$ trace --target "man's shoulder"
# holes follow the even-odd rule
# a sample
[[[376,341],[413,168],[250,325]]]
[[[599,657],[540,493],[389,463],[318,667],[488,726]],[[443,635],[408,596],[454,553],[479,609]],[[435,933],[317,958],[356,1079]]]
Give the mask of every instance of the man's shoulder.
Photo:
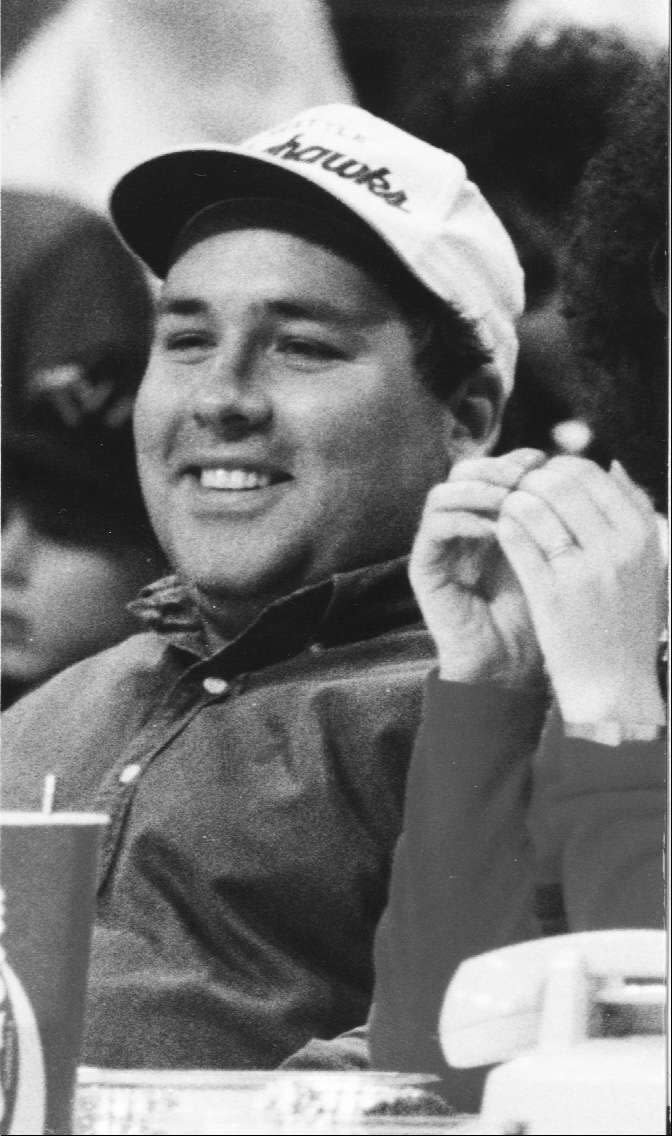
[[[421,681],[434,661],[435,651],[432,639],[422,624],[415,624],[404,627],[391,628],[371,638],[340,644],[325,644],[324,650],[328,651],[332,666],[337,674],[341,669],[344,676],[388,683]],[[319,643],[314,649],[318,655],[323,652]]]
[[[134,714],[161,684],[165,665],[166,646],[159,636],[151,632],[135,635],[108,649],[74,664],[19,700],[2,715],[2,735],[5,752],[24,737],[28,740],[44,736],[78,735],[86,731],[88,723],[105,721],[116,729],[117,723]]]
[[[80,803],[76,795],[89,777],[102,772],[114,762],[128,740],[140,727],[166,686],[166,647],[157,635],[144,633],[133,637],[105,651],[78,662],[20,700],[2,716],[3,765],[2,794],[5,807],[37,807],[34,796],[48,771],[56,774],[62,786],[73,785],[66,804],[73,807]]]

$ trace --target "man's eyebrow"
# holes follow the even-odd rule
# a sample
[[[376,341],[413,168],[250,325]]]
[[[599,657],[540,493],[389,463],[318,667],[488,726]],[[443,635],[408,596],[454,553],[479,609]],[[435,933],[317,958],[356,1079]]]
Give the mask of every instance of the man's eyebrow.
[[[377,322],[377,315],[355,306],[352,310],[344,309],[340,306],[324,301],[310,299],[302,300],[278,300],[269,301],[268,306],[269,313],[288,319],[299,319],[321,321],[344,325],[360,324]]]
[[[309,298],[303,299],[278,299],[263,300],[259,305],[259,312],[278,318],[287,319],[320,321],[350,327],[356,324],[371,324],[379,322],[381,317],[377,311],[366,312],[359,305],[350,311],[328,301]],[[157,303],[156,310],[156,319],[172,316],[187,317],[207,314],[211,309],[207,301],[197,297],[174,295],[161,295]]]
[[[156,309],[156,315],[157,319],[167,315],[186,316],[199,315],[205,313],[207,309],[207,304],[202,300],[197,298],[163,295],[159,297]]]

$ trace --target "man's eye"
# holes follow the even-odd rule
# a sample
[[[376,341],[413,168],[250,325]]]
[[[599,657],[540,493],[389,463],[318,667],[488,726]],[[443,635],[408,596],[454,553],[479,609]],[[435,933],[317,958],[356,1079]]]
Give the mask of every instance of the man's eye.
[[[208,348],[211,344],[211,340],[206,332],[197,330],[167,331],[162,338],[163,347],[166,351],[178,353],[194,353]]]
[[[299,364],[312,365],[317,365],[321,363],[328,363],[344,357],[344,352],[332,343],[320,340],[289,336],[279,339],[277,349],[282,355]]]

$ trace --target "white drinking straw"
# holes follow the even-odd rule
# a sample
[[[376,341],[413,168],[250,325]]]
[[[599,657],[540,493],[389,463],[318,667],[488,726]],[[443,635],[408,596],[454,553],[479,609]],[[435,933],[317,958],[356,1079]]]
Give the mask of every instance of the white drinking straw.
[[[56,785],[56,778],[54,774],[48,774],[45,776],[42,799],[42,813],[49,816],[53,810]]]

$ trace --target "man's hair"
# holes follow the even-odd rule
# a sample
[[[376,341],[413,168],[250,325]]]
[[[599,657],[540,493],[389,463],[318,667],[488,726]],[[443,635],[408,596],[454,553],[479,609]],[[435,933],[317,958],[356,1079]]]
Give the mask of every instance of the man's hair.
[[[667,494],[667,350],[666,271],[668,198],[668,61],[662,57],[635,86],[616,119],[608,142],[590,164],[578,194],[566,282],[567,312],[584,365],[585,379],[577,393],[581,410],[605,449],[621,459],[632,476],[650,492],[659,507],[664,507]]]
[[[392,281],[389,275],[380,279],[382,286],[387,288],[409,330],[414,350],[414,360],[421,381],[434,397],[441,401],[447,402],[455,392],[475,371],[492,362],[492,355],[483,343],[474,323],[450,306],[436,297],[421,285],[403,269]]]
[[[353,242],[345,229],[333,229],[332,249],[348,257],[392,299],[409,330],[414,348],[414,360],[421,382],[439,401],[448,401],[465,380],[478,369],[492,362],[492,354],[483,342],[477,326],[454,307],[442,300],[422,284],[376,234],[358,224],[353,231],[358,238]]]

